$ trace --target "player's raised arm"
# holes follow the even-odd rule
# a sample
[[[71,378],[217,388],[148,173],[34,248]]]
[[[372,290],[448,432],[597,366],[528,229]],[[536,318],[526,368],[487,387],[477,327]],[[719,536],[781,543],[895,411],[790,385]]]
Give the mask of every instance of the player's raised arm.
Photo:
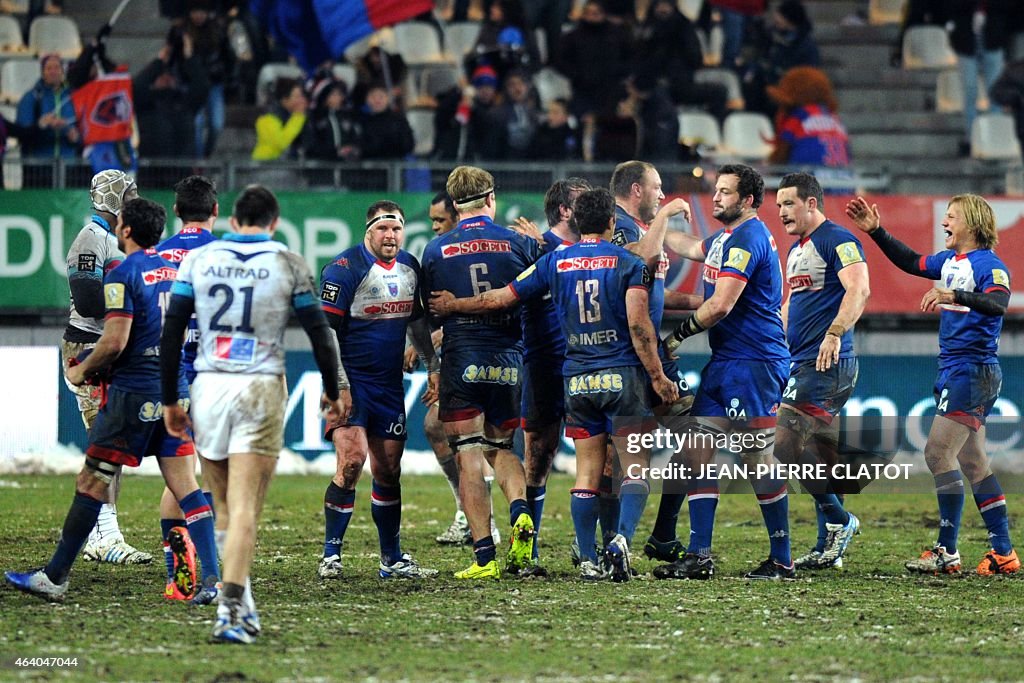
[[[880,215],[877,205],[869,205],[863,197],[858,196],[847,204],[846,214],[857,228],[869,235],[892,263],[905,272],[912,275],[932,279],[938,277],[923,267],[923,255],[916,252],[889,233],[880,224]]]

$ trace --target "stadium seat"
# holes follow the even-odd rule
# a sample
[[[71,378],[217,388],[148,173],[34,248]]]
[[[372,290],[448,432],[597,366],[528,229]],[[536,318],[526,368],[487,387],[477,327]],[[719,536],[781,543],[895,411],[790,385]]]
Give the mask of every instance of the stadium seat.
[[[537,46],[539,57],[541,64],[547,64],[549,60],[549,54],[546,33],[542,28],[534,28],[535,36],[535,42]]]
[[[332,68],[332,73],[335,78],[344,82],[348,88],[350,93],[355,86],[357,79],[356,69],[353,65],[347,64],[335,64]]]
[[[441,93],[459,85],[462,72],[460,67],[448,65],[433,65],[425,68],[421,74],[419,92],[423,95],[435,98]]]
[[[33,20],[29,30],[29,46],[32,52],[38,55],[50,53],[58,53],[63,58],[70,59],[75,58],[81,53],[82,45],[77,25],[74,20],[66,16],[39,16]]]
[[[1012,116],[1000,113],[980,114],[973,122],[971,133],[971,157],[980,160],[999,160],[1012,161],[1021,159],[1021,146],[1015,132],[1015,122]]]
[[[728,98],[728,107],[734,109],[742,109],[744,105],[744,100],[740,83],[736,73],[730,69],[714,67],[716,68],[701,68],[696,71],[694,77],[696,82],[705,83],[718,83],[723,85],[727,88]]]
[[[419,21],[408,21],[394,26],[395,39],[398,52],[409,66],[440,63],[447,61],[447,57],[443,53],[439,35],[435,27],[430,24]]]
[[[302,69],[296,65],[282,62],[272,62],[264,65],[259,72],[257,79],[257,89],[256,100],[258,105],[265,106],[271,102],[275,85],[279,78],[304,79],[305,75]]]
[[[691,148],[701,147],[705,151],[714,151],[722,145],[722,134],[717,120],[707,112],[684,111],[678,114],[679,134],[679,142]]]
[[[546,106],[552,99],[563,98],[568,100],[572,98],[572,89],[571,82],[565,77],[551,67],[544,67],[538,72],[534,78],[534,83],[537,89],[541,102],[541,106]]]
[[[955,67],[957,63],[956,56],[950,45],[948,34],[944,28],[931,25],[911,26],[904,35],[902,48],[903,56],[903,68],[908,69],[935,69]]]
[[[406,117],[412,130],[415,142],[414,153],[418,156],[428,156],[433,152],[435,131],[434,126],[434,110],[426,108],[411,108],[406,113]]]
[[[906,0],[869,0],[868,15],[870,25],[898,24],[902,21]]]
[[[472,50],[480,31],[480,22],[450,22],[445,28],[445,44],[446,50],[457,62],[461,62],[462,58]]]
[[[19,23],[13,16],[7,15],[0,15],[0,52],[10,53],[15,52],[24,51],[25,47]]]
[[[751,161],[764,161],[773,149],[771,141],[774,137],[774,130],[772,122],[766,115],[752,112],[733,112],[726,117],[723,129],[723,146],[726,152],[741,159]]]
[[[386,51],[393,54],[398,52],[394,30],[390,27],[386,27],[371,34],[350,45],[345,49],[344,54],[345,59],[350,63],[354,63],[368,52],[373,47],[380,47]]]
[[[962,112],[964,107],[964,96],[961,77],[959,71],[954,69],[948,69],[939,72],[936,83],[935,100],[935,107],[937,112],[946,113],[953,113]]]
[[[0,69],[0,90],[2,94],[0,98],[4,101],[16,104],[26,92],[30,90],[40,78],[40,66],[36,60],[16,59],[5,61]]]

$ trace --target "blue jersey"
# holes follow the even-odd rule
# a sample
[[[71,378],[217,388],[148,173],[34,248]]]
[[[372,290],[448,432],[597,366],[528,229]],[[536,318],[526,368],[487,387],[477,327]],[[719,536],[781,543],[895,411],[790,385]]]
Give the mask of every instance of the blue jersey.
[[[961,362],[982,363],[996,363],[999,337],[1004,317],[986,315],[961,305],[945,304],[940,306],[941,312],[939,342],[940,346],[939,367],[945,368]],[[959,256],[952,250],[947,250],[931,256],[922,256],[919,267],[925,276],[942,281],[940,286],[956,290],[986,293],[996,291],[1010,293],[1010,278],[1008,269],[992,250],[980,249]]]
[[[322,269],[320,285],[320,301],[326,314],[344,317],[338,335],[342,362],[349,376],[371,381],[378,380],[388,384],[401,383],[407,324],[409,320],[422,314],[422,298],[420,286],[420,265],[414,257],[402,249],[389,264],[378,260],[362,243],[346,250]]]
[[[540,251],[536,241],[496,224],[485,216],[477,216],[462,221],[452,230],[427,244],[423,254],[424,292],[448,290],[457,298],[472,297],[485,291],[504,287],[538,259]],[[453,315],[442,319],[444,331],[443,352],[474,349],[491,352],[522,351],[519,309],[514,310],[487,315]]]
[[[190,250],[197,248],[217,239],[210,231],[194,227],[186,227],[157,245],[156,250],[164,259],[179,265]],[[194,377],[195,371],[193,366],[197,354],[199,334],[195,314],[189,320],[183,347],[182,362],[186,377]]]
[[[817,358],[819,348],[829,327],[835,318],[846,291],[839,278],[839,271],[848,266],[866,261],[860,240],[844,228],[827,220],[806,237],[792,244],[787,260],[787,282],[791,290],[787,326],[787,339],[793,362],[813,360]],[[840,358],[848,358],[854,355],[852,328],[841,337]]]
[[[516,296],[525,301],[550,291],[567,344],[563,373],[564,378],[606,368],[642,365],[632,345],[626,311],[625,296],[628,289],[635,287],[649,289],[651,278],[641,259],[619,246],[591,237],[586,237],[578,243],[563,250],[547,254],[518,277],[511,285]]]
[[[539,358],[555,358],[560,361],[564,359],[566,344],[557,310],[549,292],[542,297],[524,301],[521,309],[524,350],[524,364]],[[549,230],[542,235],[544,243],[541,247],[542,254],[563,250],[573,244],[562,239]]]
[[[782,273],[776,244],[766,225],[755,216],[733,229],[722,229],[702,242],[705,259],[702,275],[705,301],[713,297],[719,277],[731,277],[741,279],[747,284],[731,312],[708,332],[713,359],[776,361],[790,361],[781,316],[782,294]]]
[[[164,301],[169,300],[169,293],[177,275],[177,268],[159,256],[155,249],[135,251],[104,277],[104,296],[108,318],[117,317],[131,318],[131,329],[127,344],[112,366],[112,386],[127,392],[160,395],[160,362],[159,355]],[[180,389],[187,391],[182,374],[179,381]]]

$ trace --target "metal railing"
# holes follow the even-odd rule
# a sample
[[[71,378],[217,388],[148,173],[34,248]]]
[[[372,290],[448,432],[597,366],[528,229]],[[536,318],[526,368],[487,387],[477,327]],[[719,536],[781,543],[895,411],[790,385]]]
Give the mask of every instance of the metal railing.
[[[185,159],[147,159],[139,161],[138,180],[140,188],[169,189],[186,174],[201,173],[215,180],[222,191],[233,191],[257,182],[277,190],[335,191],[428,192],[443,188],[448,174],[457,163],[473,163],[491,171],[501,191],[543,193],[555,180],[575,176],[582,177],[599,186],[607,186],[615,164],[574,161],[556,162],[470,162],[411,160],[381,162],[371,161],[338,164],[312,161],[255,162],[243,157],[192,161]],[[82,160],[44,160],[7,158],[3,164],[6,189],[87,189],[92,173],[90,167]],[[816,173],[827,192],[868,191],[885,193],[891,177],[885,169],[860,168],[851,170],[813,169],[767,166],[756,166],[764,175],[768,189],[773,189],[785,173],[795,170],[808,170]],[[702,163],[656,163],[667,194],[708,190],[714,183],[709,179],[716,165],[709,161]]]

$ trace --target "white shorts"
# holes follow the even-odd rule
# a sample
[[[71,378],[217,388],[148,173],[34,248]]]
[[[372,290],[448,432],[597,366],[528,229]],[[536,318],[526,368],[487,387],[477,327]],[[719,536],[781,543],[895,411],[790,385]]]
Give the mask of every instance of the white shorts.
[[[195,445],[202,457],[211,460],[225,460],[230,454],[251,453],[277,458],[283,446],[284,419],[288,394],[284,376],[279,375],[200,372],[192,385],[191,419],[193,424]]]

